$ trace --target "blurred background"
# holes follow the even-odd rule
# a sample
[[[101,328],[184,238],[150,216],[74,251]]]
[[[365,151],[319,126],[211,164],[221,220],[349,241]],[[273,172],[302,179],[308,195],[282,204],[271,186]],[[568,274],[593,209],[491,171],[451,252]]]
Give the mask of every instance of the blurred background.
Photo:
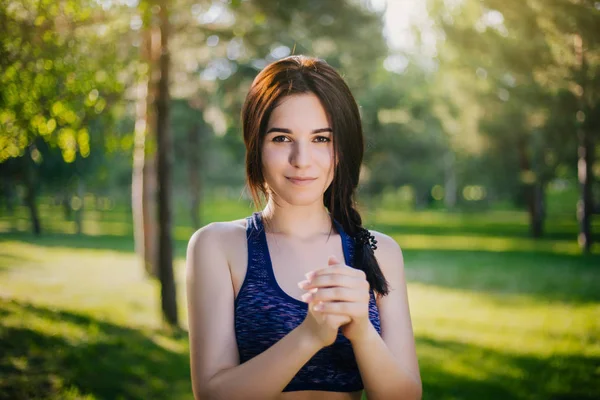
[[[425,399],[597,399],[600,392],[600,57],[600,2],[588,0],[23,0],[0,1],[0,399],[189,399],[191,394],[185,302],[185,249],[192,232],[208,223],[245,217],[254,211],[244,189],[244,153],[239,116],[243,99],[254,77],[266,64],[293,53],[322,57],[344,75],[360,106],[368,146],[358,195],[366,226],[392,236],[402,247]]]

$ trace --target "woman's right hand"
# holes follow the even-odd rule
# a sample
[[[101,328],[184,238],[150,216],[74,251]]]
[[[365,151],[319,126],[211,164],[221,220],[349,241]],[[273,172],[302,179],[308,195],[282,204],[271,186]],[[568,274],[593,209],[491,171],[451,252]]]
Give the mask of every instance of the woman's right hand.
[[[334,343],[337,337],[338,329],[343,325],[351,322],[351,318],[348,316],[325,314],[319,311],[313,309],[317,304],[309,304],[307,315],[305,319],[301,325],[305,332],[315,341],[319,344],[320,348],[328,346]]]
[[[336,315],[322,312],[314,309],[320,303],[311,301],[310,302],[311,294],[318,289],[312,289],[302,297],[308,304],[308,310],[304,321],[302,322],[301,327],[311,339],[317,342],[321,348],[328,346],[334,343],[337,337],[338,331],[341,326],[351,322],[351,317],[343,315]],[[328,261],[328,267],[335,264],[335,259],[331,258]]]

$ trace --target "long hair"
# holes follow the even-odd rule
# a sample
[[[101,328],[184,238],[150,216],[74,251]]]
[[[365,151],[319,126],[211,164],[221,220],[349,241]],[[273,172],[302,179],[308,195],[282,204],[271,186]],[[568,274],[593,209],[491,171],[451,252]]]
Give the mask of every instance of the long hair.
[[[246,171],[248,188],[256,206],[260,205],[260,192],[268,199],[262,167],[262,147],[268,122],[272,111],[283,97],[298,94],[312,93],[318,97],[329,118],[333,132],[334,160],[335,169],[332,183],[325,191],[323,201],[332,218],[341,224],[345,232],[355,239],[355,249],[352,267],[363,270],[372,289],[381,295],[386,295],[389,291],[388,284],[382,273],[371,246],[367,241],[358,239],[365,236],[365,230],[362,226],[362,219],[356,208],[355,192],[359,182],[359,176],[364,150],[363,132],[358,107],[355,100],[343,78],[328,64],[323,60],[299,55],[294,55],[269,64],[259,73],[253,82],[244,103],[241,114],[246,155]]]

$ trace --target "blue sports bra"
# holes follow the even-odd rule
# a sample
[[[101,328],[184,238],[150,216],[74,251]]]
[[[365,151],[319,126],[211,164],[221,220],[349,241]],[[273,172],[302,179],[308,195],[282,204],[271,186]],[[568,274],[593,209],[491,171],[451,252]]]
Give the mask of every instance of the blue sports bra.
[[[282,290],[275,279],[264,229],[260,213],[256,212],[247,219],[248,264],[245,279],[235,300],[235,333],[241,364],[249,360],[266,350],[302,323],[306,316],[309,305],[290,296]],[[336,340],[332,345],[322,348],[302,367],[285,388],[283,392],[309,390],[348,392],[363,390],[363,384],[350,341],[339,331]],[[344,232],[340,224],[335,220],[335,226],[341,237],[346,265],[351,265],[354,245],[354,240]],[[370,290],[369,318],[379,334],[381,334],[379,315],[373,291]]]

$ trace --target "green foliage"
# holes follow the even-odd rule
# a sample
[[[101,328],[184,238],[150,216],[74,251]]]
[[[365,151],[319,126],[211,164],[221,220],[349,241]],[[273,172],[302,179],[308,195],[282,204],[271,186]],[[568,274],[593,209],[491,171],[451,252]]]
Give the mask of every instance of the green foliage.
[[[135,116],[136,84],[151,71],[145,57],[148,31],[156,26],[158,5],[151,1],[134,3],[66,0],[57,4],[47,1],[6,2],[0,8],[0,18],[5,33],[2,37],[0,76],[4,89],[0,97],[0,164],[19,157],[21,164],[34,164],[45,190],[63,187],[78,177],[86,179],[86,186],[102,191],[111,190],[122,191],[128,183],[133,137],[133,120]],[[240,187],[243,183],[243,147],[239,122],[239,113],[244,96],[253,78],[265,64],[292,52],[322,57],[339,69],[357,92],[367,87],[376,62],[380,62],[386,53],[381,17],[356,2],[344,0],[282,3],[277,1],[235,2],[194,2],[183,0],[168,3],[172,28],[170,40],[172,105],[176,108],[179,101],[190,104],[190,113],[174,111],[171,120],[176,149],[175,185],[178,189],[187,187],[187,153],[183,152],[190,124],[197,122],[203,142],[203,179],[210,185]],[[214,136],[212,126],[204,122],[204,116],[221,115],[225,128]],[[207,118],[214,127],[214,119]]]
[[[4,28],[1,42],[0,81],[3,87],[0,99],[0,162],[12,157],[22,156],[28,146],[34,144],[38,136],[52,146],[59,148],[66,163],[74,162],[77,154],[84,158],[89,157],[91,140],[89,125],[103,113],[108,105],[115,101],[123,90],[123,83],[117,80],[117,73],[121,68],[115,51],[119,48],[109,41],[103,14],[97,3],[72,1],[58,3],[47,1],[30,1],[20,2],[12,1],[0,7],[0,19]]]
[[[386,71],[380,68],[372,86],[366,91],[360,99],[367,144],[365,160],[367,175],[363,181],[365,190],[372,194],[381,193],[387,189],[395,189],[404,185],[411,185],[420,197],[426,196],[434,185],[444,183],[444,155],[448,152],[449,142],[439,119],[432,111],[435,106],[435,97],[431,95],[432,86],[426,73],[412,65],[401,75]]]
[[[577,127],[582,121],[586,129],[597,130],[600,113],[598,98],[600,55],[597,44],[600,22],[600,11],[595,2],[552,2],[548,4],[537,1],[465,1],[451,6],[444,1],[432,0],[429,4],[431,14],[443,36],[438,47],[439,74],[446,80],[455,80],[459,85],[446,85],[444,92],[461,109],[465,119],[472,121],[479,126],[483,141],[482,151],[487,162],[484,167],[500,176],[489,183],[500,197],[515,196],[520,186],[540,182],[544,185],[566,169],[573,178],[576,170]],[[585,64],[583,68],[575,46],[577,36],[582,38]],[[584,87],[585,99],[581,104],[577,96]]]

